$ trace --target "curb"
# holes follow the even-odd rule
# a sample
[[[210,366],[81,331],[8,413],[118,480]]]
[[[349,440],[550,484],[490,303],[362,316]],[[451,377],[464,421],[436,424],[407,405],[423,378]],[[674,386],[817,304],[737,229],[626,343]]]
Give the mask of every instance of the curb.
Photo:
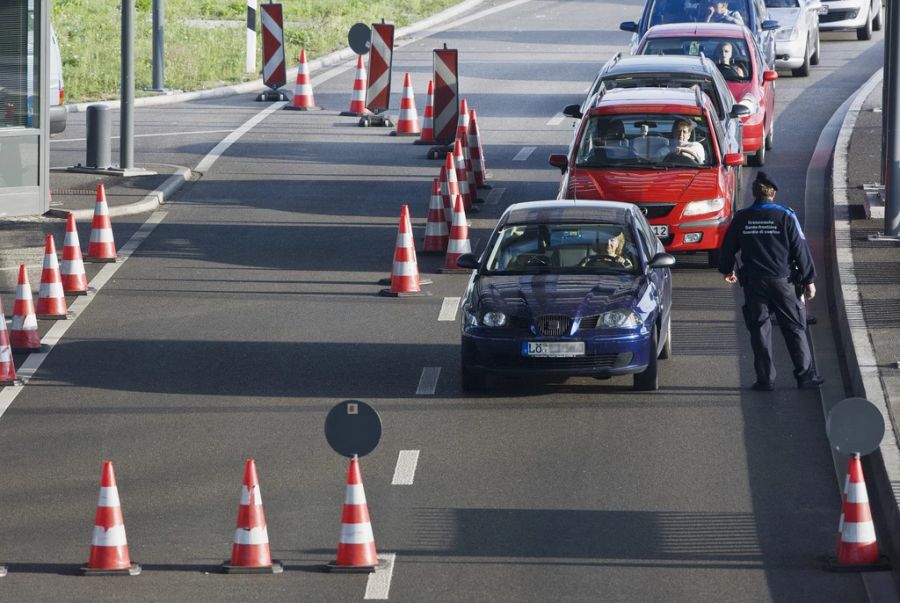
[[[134,99],[134,106],[152,106],[184,102],[193,100],[217,98],[242,94],[256,93],[267,88],[261,78],[253,81],[211,89],[158,96],[138,97]],[[413,24],[397,29],[395,37],[395,47],[398,40],[429,28],[450,19],[483,3],[486,0],[466,0]],[[346,48],[309,62],[308,67],[311,72],[341,63],[357,56],[351,49]],[[86,111],[88,106],[99,105],[114,109],[120,108],[121,100],[78,103],[70,105],[65,105],[67,112],[76,113]],[[287,71],[287,85],[296,77],[297,67]]]

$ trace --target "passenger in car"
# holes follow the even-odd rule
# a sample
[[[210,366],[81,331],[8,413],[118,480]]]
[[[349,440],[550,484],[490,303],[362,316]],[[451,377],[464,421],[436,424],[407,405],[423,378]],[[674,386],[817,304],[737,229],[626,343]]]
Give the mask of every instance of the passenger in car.
[[[706,22],[715,23],[727,23],[743,25],[743,19],[740,13],[735,10],[729,10],[727,0],[710,0]]]

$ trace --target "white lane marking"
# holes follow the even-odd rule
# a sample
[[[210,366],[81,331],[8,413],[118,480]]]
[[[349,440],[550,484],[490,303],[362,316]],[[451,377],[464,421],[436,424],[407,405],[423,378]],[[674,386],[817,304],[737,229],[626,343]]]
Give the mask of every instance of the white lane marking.
[[[485,205],[497,205],[500,199],[504,193],[506,189],[505,187],[494,187],[488,195],[485,201]]]
[[[414,481],[414,477],[420,452],[419,450],[401,450],[399,452],[396,466],[392,481],[392,485],[413,485]]]
[[[169,132],[145,134],[135,134],[134,138],[147,137],[155,137],[180,136],[202,134],[227,133],[233,132],[231,129],[220,129],[216,130],[205,130],[182,132]],[[57,144],[69,142],[83,142],[87,140],[86,138],[68,138],[64,139],[50,139],[51,144]],[[118,135],[109,137],[113,140],[119,139]]]
[[[441,367],[424,367],[420,379],[416,392],[416,395],[433,395],[436,390],[437,382],[439,378]]]
[[[458,307],[461,297],[445,297],[439,314],[438,321],[455,321]]]
[[[364,599],[369,600],[386,600],[388,599],[392,575],[396,558],[396,554],[392,553],[383,553],[378,555],[380,562],[374,573],[369,574]]]
[[[523,161],[527,160],[532,153],[537,149],[533,146],[526,146],[521,149],[513,158],[514,161]]]
[[[195,172],[206,173],[220,156],[235,142],[256,125],[272,113],[283,108],[288,103],[283,101],[274,103],[251,118],[218,143],[200,162],[194,170]]]
[[[554,117],[549,120],[546,125],[551,126],[555,126],[561,124],[566,117],[563,113],[557,113]]]

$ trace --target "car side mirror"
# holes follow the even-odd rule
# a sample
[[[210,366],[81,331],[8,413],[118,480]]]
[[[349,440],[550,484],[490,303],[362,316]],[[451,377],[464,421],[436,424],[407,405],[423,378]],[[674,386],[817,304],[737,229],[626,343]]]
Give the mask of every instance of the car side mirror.
[[[466,253],[461,255],[457,259],[457,266],[461,268],[468,269],[479,269],[479,259],[472,253]]]
[[[741,153],[726,153],[724,158],[724,162],[726,166],[733,167],[740,166],[744,164],[744,155]]]
[[[561,173],[566,173],[568,166],[568,159],[566,155],[558,154],[551,154],[548,160],[549,164],[560,169]]]
[[[576,104],[566,106],[563,110],[563,114],[570,117],[578,119],[584,116],[581,111],[580,105]]]
[[[627,21],[625,22],[621,22],[619,26],[620,30],[628,32],[636,33],[638,28],[637,23],[632,21]]]
[[[765,70],[763,73],[763,80],[766,82],[771,82],[777,80],[779,76],[776,71],[772,70]]]
[[[675,257],[667,253],[662,252],[656,254],[648,263],[648,268],[664,268],[673,266],[676,262]]]
[[[771,31],[779,29],[780,25],[779,21],[775,20],[766,20],[762,22],[761,27],[763,31]]]
[[[734,118],[739,118],[751,115],[750,109],[745,104],[735,103],[732,107],[729,113],[729,117]]]

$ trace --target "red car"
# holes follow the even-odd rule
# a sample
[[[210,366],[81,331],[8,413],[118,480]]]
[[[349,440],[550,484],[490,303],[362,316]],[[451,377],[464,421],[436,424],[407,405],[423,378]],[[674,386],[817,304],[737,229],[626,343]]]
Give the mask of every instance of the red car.
[[[563,171],[559,195],[561,199],[594,199],[636,203],[647,218],[653,230],[669,252],[707,251],[711,265],[717,264],[720,245],[733,213],[744,158],[740,152],[727,153],[713,101],[699,89],[619,88],[602,93],[582,119],[568,155],[550,155],[549,162]]]
[[[766,151],[772,148],[775,105],[775,80],[779,77],[775,71],[766,69],[761,53],[751,32],[742,25],[703,23],[659,25],[651,27],[639,42],[637,54],[686,55],[705,55],[717,64],[737,102],[746,105],[750,110],[750,115],[743,118],[743,145],[752,165],[760,166],[764,164]]]

